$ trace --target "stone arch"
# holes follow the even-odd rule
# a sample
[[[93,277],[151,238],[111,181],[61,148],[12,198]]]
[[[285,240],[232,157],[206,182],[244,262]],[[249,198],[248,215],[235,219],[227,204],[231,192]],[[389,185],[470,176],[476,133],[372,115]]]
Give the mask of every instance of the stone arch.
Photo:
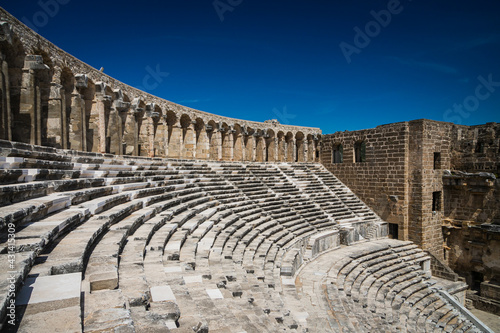
[[[165,129],[167,132],[165,136],[166,140],[166,145],[167,149],[166,154],[167,157],[175,158],[179,158],[179,145],[180,143],[177,126],[178,120],[177,114],[173,110],[169,110],[165,112],[164,121],[166,125]]]
[[[263,159],[267,162],[276,162],[277,160],[277,151],[276,136],[273,130],[272,129],[268,129],[265,133],[264,137],[265,139],[265,159]]]
[[[234,149],[233,158],[234,161],[243,161],[244,159],[244,148],[245,150],[244,142],[244,138],[242,132],[242,128],[239,124],[235,124],[233,127],[234,132],[233,133],[233,145]]]
[[[295,152],[295,143],[294,136],[291,132],[287,132],[286,137],[285,135],[286,151],[286,161],[289,162],[294,162],[295,160],[295,156],[294,158]]]
[[[296,133],[295,138],[295,144],[296,148],[295,153],[295,162],[305,162],[305,146],[304,142],[305,138],[304,134],[300,131]]]

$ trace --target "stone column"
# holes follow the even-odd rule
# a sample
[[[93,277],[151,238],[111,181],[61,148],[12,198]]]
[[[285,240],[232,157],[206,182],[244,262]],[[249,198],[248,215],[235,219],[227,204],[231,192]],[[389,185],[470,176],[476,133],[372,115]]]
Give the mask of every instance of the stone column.
[[[155,122],[157,122],[159,118],[159,113],[154,111],[155,107],[154,108],[154,104],[148,104],[147,109],[147,125],[148,149],[148,156],[151,157],[155,157],[155,145],[154,147],[155,139]]]
[[[0,95],[1,93],[0,102],[0,139],[12,140],[12,113],[10,103],[10,91],[9,68],[8,64],[5,60],[5,56],[0,51]],[[0,22],[0,42],[8,48],[12,47],[12,35],[13,33],[12,28],[8,22]]]
[[[36,71],[43,70],[48,70],[47,66],[43,64],[43,60],[41,56],[35,55],[27,55],[24,62],[24,66],[22,70],[21,95],[20,98],[20,114],[27,114],[30,118],[30,136],[28,140],[30,144],[34,144],[41,145],[41,101],[40,90],[36,76]]]
[[[313,149],[312,156],[313,154],[312,162],[317,162],[316,159],[317,144],[317,140],[313,140],[312,143],[312,151]]]
[[[97,136],[98,140],[98,152],[103,153],[107,153],[107,141],[106,143],[107,135],[107,121],[106,109],[111,101],[111,96],[106,95],[106,89],[107,85],[103,82],[96,82],[96,110],[98,129],[97,128],[98,134]],[[93,136],[96,138],[96,135]]]
[[[222,152],[222,143],[223,145],[222,138],[222,134],[220,129],[216,131],[215,136],[216,134],[217,150],[217,160],[220,161],[221,161],[223,157]]]
[[[84,101],[80,93],[79,93],[76,88],[73,91],[71,101],[71,109],[69,121],[69,148],[82,151],[86,151],[85,145],[86,145],[85,120],[85,112]]]
[[[147,121],[149,121],[148,126],[149,147],[149,152],[148,156],[151,157],[155,157],[155,153],[154,140],[155,137],[154,132],[154,121],[153,116]]]
[[[193,143],[192,152],[192,158],[195,159],[197,158],[197,141],[196,134],[197,136],[195,125],[196,125],[196,121],[192,121],[192,122],[189,128],[190,128],[192,136],[192,145]]]
[[[283,138],[283,142],[284,152],[283,157],[284,155],[284,162],[288,162],[288,143],[285,138]]]
[[[197,154],[197,158],[204,159],[209,159],[210,149],[209,143],[208,134],[206,130],[206,126],[203,126],[200,130],[197,146],[199,146],[201,151],[201,155],[199,157]]]
[[[163,128],[164,134],[163,132],[164,138],[163,136],[164,154],[165,156],[163,157],[168,157],[169,153],[169,146],[168,142],[169,128],[167,121],[167,117],[168,116],[164,115],[162,116],[162,120],[164,124]]]
[[[113,91],[114,96],[114,100],[112,105],[109,118],[107,131],[110,138],[110,152],[117,155],[123,155],[124,137],[123,139],[124,131],[123,117],[126,117],[126,113],[130,106],[130,102],[123,102],[123,93],[119,88]]]
[[[308,162],[309,160],[309,143],[305,138],[302,142],[303,151],[302,151],[304,158],[304,162]]]
[[[179,121],[178,130],[178,137],[179,147],[178,145],[179,153],[179,158],[182,159],[183,159],[185,155],[184,134],[184,130]]]
[[[274,139],[275,149],[275,154],[273,163],[274,162],[278,162],[279,160],[279,139],[275,137]]]
[[[48,105],[47,126],[47,138],[49,138],[49,144],[57,148],[67,148],[66,133],[66,124],[65,99],[63,87],[59,83],[52,82],[51,85]]]
[[[298,161],[297,160],[297,149],[296,140],[294,137],[292,140],[292,148],[293,146],[292,155],[292,162]]]
[[[71,109],[68,121],[68,136],[69,140],[68,144],[68,148],[84,151],[87,151],[86,142],[86,130],[85,107],[85,102],[80,92],[82,90],[88,87],[88,80],[87,75],[81,74],[75,76],[75,81],[76,83],[73,91],[71,95]]]
[[[228,135],[229,152],[229,159],[230,161],[234,161],[234,134],[232,134],[236,131],[232,130],[229,130],[227,135]]]
[[[98,97],[96,103],[98,118],[98,126],[99,148],[99,152],[102,153],[106,153],[106,131],[105,110],[105,104],[104,97]]]
[[[247,138],[247,134],[246,134],[242,132],[241,135],[241,145],[242,157],[242,161],[246,161],[246,148],[245,141]]]
[[[22,71],[22,79],[20,107],[20,114],[28,114],[30,118],[30,136],[28,142],[31,144],[37,144],[37,129],[36,108],[38,104],[37,100],[35,84],[35,74],[34,70],[25,67]]]
[[[111,154],[119,155],[123,155],[122,148],[122,125],[120,116],[118,110],[113,103],[111,107],[108,124],[107,128],[107,132],[109,137],[109,150]]]
[[[255,134],[251,137],[253,138],[252,142],[253,140],[252,158],[252,162],[254,162],[256,161],[256,157],[258,142],[257,143],[258,138]]]
[[[4,56],[0,51],[0,61],[1,65],[0,74],[0,90],[1,94],[0,103],[1,103],[0,108],[0,138],[7,140],[12,140],[12,121],[11,117],[10,96],[10,91],[9,70],[7,62],[4,60]]]
[[[196,134],[194,126],[195,122],[191,122],[186,129],[182,129],[182,131],[186,131],[185,135],[183,135],[183,142],[182,146],[183,148],[183,152],[182,157],[188,159],[194,159],[196,155]]]

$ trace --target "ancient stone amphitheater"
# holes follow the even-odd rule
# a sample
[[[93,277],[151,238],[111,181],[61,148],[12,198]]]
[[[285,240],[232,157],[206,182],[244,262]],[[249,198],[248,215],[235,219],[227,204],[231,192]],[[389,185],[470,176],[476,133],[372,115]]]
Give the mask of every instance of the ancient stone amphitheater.
[[[1,65],[0,216],[0,316],[3,332],[421,332],[479,332],[484,329],[460,305],[463,282],[444,282],[431,276],[429,256],[412,243],[387,238],[387,224],[316,160],[320,129],[279,125],[275,122],[257,123],[220,117],[180,106],[127,86],[82,63],[39,36],[1,9],[0,38]]]

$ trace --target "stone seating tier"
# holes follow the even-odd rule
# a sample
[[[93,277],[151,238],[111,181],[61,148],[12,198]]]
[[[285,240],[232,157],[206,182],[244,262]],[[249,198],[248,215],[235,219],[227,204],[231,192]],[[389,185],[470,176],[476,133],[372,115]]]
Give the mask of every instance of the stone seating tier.
[[[465,320],[434,292],[429,274],[421,271],[427,257],[410,243],[387,240],[377,246],[375,238],[387,236],[387,225],[346,187],[319,164],[215,162],[135,157],[61,150],[0,141],[0,223],[3,232],[10,223],[15,225],[16,245],[9,249],[7,236],[0,237],[0,262],[7,268],[7,253],[14,248],[16,255],[16,274],[14,284],[20,316],[19,332],[30,331],[32,323],[43,316],[64,319],[68,331],[98,332],[104,330],[129,332],[145,330],[182,331],[207,328],[214,332],[231,332],[322,331],[322,325],[364,330],[375,327],[389,328],[391,320],[406,328],[414,324],[431,330],[440,327],[474,331],[475,327]],[[328,281],[322,288],[304,288],[308,267],[326,252],[342,254],[325,267],[333,267],[323,275],[315,275],[310,279],[326,276]],[[1,275],[0,292],[0,315],[5,318],[11,285]],[[55,292],[48,299],[42,290],[62,283],[68,291]],[[355,252],[358,248],[373,242],[372,251]],[[306,293],[314,305],[297,300]],[[367,312],[371,316],[351,315],[349,311]],[[64,316],[60,315],[81,312],[81,316]],[[304,282],[296,285],[295,277]]]

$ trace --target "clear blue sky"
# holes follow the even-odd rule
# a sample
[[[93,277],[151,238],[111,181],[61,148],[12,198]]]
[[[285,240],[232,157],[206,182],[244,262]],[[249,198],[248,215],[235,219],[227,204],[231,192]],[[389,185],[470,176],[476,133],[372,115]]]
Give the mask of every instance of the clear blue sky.
[[[258,121],[276,118],[282,123],[319,127],[326,133],[375,127],[380,124],[424,118],[473,125],[500,120],[500,1],[383,0],[367,1],[355,0],[279,1],[235,0],[94,1],[60,0],[0,0],[0,6],[37,29],[41,35],[81,60],[121,81],[171,101],[204,111],[232,117]],[[151,71],[160,71],[154,81]]]

